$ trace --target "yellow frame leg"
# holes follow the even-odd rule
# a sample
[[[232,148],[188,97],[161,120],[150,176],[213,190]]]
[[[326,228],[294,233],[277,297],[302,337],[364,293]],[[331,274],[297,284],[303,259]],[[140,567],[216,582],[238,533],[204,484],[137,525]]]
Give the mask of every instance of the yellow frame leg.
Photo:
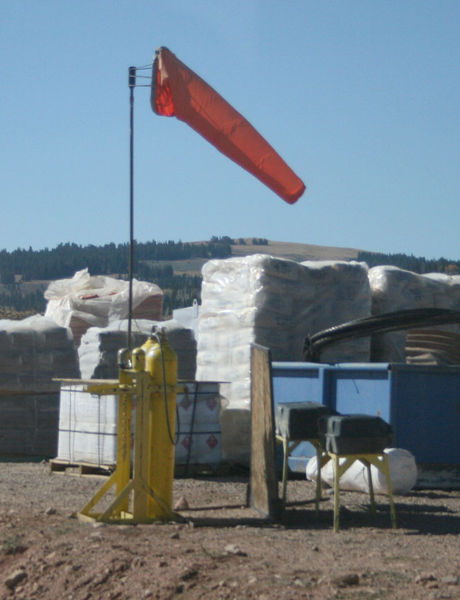
[[[334,532],[338,532],[340,524],[340,511],[339,482],[340,478],[351,466],[356,461],[362,462],[366,467],[368,474],[370,501],[370,508],[372,513],[375,514],[375,499],[371,471],[371,465],[373,465],[382,472],[385,477],[387,484],[390,507],[391,520],[393,529],[397,528],[396,513],[394,503],[388,457],[385,453],[373,454],[340,455],[329,452],[328,455],[333,460],[334,468],[334,517],[333,526]],[[340,458],[344,458],[344,462],[340,465]]]
[[[131,471],[131,434],[132,412],[132,401],[130,393],[122,392],[119,394],[118,415],[117,448],[117,485],[116,490],[117,496],[122,493],[130,479]],[[127,513],[129,509],[129,497],[127,497],[124,504],[120,506],[120,510]]]
[[[281,498],[283,507],[286,501],[287,492],[288,472],[288,458],[291,452],[295,450],[301,442],[300,440],[298,441],[290,442],[291,439],[280,436],[276,436],[277,441],[282,443],[283,449],[283,455],[282,478],[282,493]]]
[[[327,453],[323,451],[320,440],[318,438],[313,440],[307,440],[316,448],[317,468],[316,493],[315,496],[315,508],[316,516],[319,516],[319,505],[321,500],[322,494],[322,486],[321,471],[322,469],[330,459],[330,457]]]
[[[290,439],[277,435],[276,440],[282,444],[283,448],[282,484],[282,493],[281,498],[283,506],[285,505],[287,493],[288,473],[288,457],[302,442],[307,442],[313,445],[316,451],[317,465],[317,473],[315,497],[315,510],[317,517],[319,513],[319,506],[322,495],[321,468],[328,462],[330,458],[322,449],[321,444],[319,439],[312,439],[298,440],[291,442]]]
[[[96,493],[93,497],[85,506],[77,516],[83,520],[95,520],[96,516],[91,515],[91,510],[108,491],[113,485],[117,483],[118,474],[117,474],[116,470]]]
[[[340,503],[339,482],[340,478],[355,461],[356,459],[349,456],[346,456],[330,453],[329,454],[333,460],[334,466],[334,515],[333,526],[334,532],[338,532],[340,524]],[[345,459],[341,466],[339,459],[343,458]]]
[[[390,508],[390,511],[392,526],[395,530],[397,527],[396,511],[395,509],[390,471],[388,455],[384,453],[380,454],[374,455],[369,455],[366,457],[369,463],[373,464],[374,466],[382,472],[385,477],[387,485]],[[371,482],[371,479],[368,480]]]
[[[368,476],[368,481],[370,501],[370,510],[373,515],[375,515],[376,511],[374,491],[372,477],[371,467],[371,463],[367,460],[362,459],[361,461],[364,465],[366,468]]]
[[[288,465],[288,453],[289,441],[287,438],[283,438],[282,442],[283,444],[283,460],[282,483],[282,499],[283,505],[285,504],[287,491]]]

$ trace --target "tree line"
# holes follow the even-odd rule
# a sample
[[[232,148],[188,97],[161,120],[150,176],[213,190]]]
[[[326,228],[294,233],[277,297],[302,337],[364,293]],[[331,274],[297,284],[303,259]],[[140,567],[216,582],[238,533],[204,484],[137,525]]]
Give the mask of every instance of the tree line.
[[[19,311],[29,311],[44,312],[47,304],[43,296],[46,285],[29,293],[22,284],[32,281],[48,281],[72,277],[79,270],[87,268],[92,275],[111,275],[126,279],[129,265],[129,244],[117,244],[112,243],[100,246],[90,245],[84,246],[73,243],[63,243],[52,249],[32,250],[18,249],[12,252],[4,250],[0,251],[0,283],[4,285],[0,295],[0,306],[11,307]],[[195,244],[170,241],[162,242],[153,241],[134,244],[134,276],[139,279],[156,283],[164,292],[164,311],[167,316],[176,308],[191,305],[194,299],[199,299],[201,291],[201,279],[200,275],[175,274],[172,265],[150,266],[149,262],[166,260],[170,261],[197,258],[209,259],[230,257],[233,239],[213,237],[211,241]]]
[[[83,246],[72,243],[64,243],[52,249],[46,248],[38,251],[19,249],[12,252],[0,251],[0,283],[7,284],[14,283],[20,275],[21,281],[44,280],[50,280],[70,277],[77,271],[87,267],[91,274],[122,274],[127,272],[129,257],[129,244],[117,244],[112,243],[101,246],[89,245]],[[135,244],[135,266],[139,266],[139,261],[146,260],[174,260],[194,258],[225,258],[231,256],[231,245],[228,241],[217,238],[213,241],[197,244],[168,241],[163,243],[154,241]]]
[[[8,291],[0,293],[0,307],[7,307],[13,309],[19,313],[44,313],[46,306],[46,302],[43,295],[47,285],[43,285],[31,292],[25,294],[20,284],[11,284],[7,286]],[[3,318],[0,314],[0,319]]]
[[[72,243],[64,243],[52,249],[34,250],[18,249],[12,252],[0,251],[0,307],[10,307],[18,311],[43,313],[47,305],[43,295],[47,283],[35,286],[33,291],[28,292],[26,283],[33,281],[48,281],[72,277],[76,271],[87,268],[92,275],[109,275],[126,279],[129,261],[129,244],[108,244],[100,246],[91,245],[83,246]],[[231,257],[233,244],[244,245],[248,242],[244,238],[234,239],[227,236],[220,237],[214,236],[207,242],[191,244],[171,241],[134,243],[134,276],[138,279],[155,283],[164,291],[163,303],[165,316],[171,315],[173,309],[191,305],[194,299],[200,300],[201,290],[201,275],[177,274],[171,264],[158,264],[158,262],[201,258],[206,259]],[[439,272],[451,274],[460,273],[460,262],[444,259],[428,259],[411,255],[364,252],[358,252],[358,260],[366,262],[370,267],[380,265],[393,265],[416,273]],[[249,243],[253,245],[268,245],[266,238],[252,238]]]
[[[360,251],[357,256],[357,260],[367,263],[369,267],[384,265],[390,265],[419,274],[438,272],[453,275],[460,274],[460,261],[449,260],[444,258],[434,259],[427,259],[423,257],[417,257],[413,255],[376,253],[364,251]]]

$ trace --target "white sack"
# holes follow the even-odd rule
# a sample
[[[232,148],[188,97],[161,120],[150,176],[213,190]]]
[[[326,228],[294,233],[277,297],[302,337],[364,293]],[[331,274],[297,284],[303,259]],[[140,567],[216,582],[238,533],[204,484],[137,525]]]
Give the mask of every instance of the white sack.
[[[417,468],[414,456],[408,450],[397,448],[389,448],[384,450],[388,457],[393,493],[399,495],[407,494],[414,486],[417,480]],[[341,477],[339,481],[339,488],[345,490],[369,492],[368,472],[366,467],[359,461],[355,461],[352,465]],[[371,464],[371,474],[374,492],[378,494],[388,494],[386,479],[381,471]],[[321,470],[321,480],[332,488],[334,485],[334,472],[332,459]],[[317,461],[315,455],[307,462],[306,475],[308,480],[317,481]],[[340,465],[346,459],[340,459]]]
[[[106,327],[110,322],[127,318],[129,306],[129,282],[106,276],[91,276],[86,268],[75,273],[71,279],[62,279],[50,283],[44,295],[48,301],[45,316],[52,319],[58,324],[65,327],[70,327],[78,339],[89,326]],[[160,288],[153,283],[143,282],[133,279],[132,286],[132,304],[133,312],[150,298],[156,297],[158,301],[150,306],[154,313],[147,315],[139,315],[139,317],[159,319],[161,315],[163,294]]]

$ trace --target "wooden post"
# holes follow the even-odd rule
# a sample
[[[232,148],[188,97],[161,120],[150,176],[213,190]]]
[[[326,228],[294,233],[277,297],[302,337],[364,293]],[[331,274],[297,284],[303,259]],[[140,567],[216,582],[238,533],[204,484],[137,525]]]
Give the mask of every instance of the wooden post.
[[[270,520],[276,520],[280,517],[281,507],[278,495],[278,484],[275,460],[275,435],[270,353],[269,349],[258,345],[253,345],[251,355],[251,445],[249,505]]]

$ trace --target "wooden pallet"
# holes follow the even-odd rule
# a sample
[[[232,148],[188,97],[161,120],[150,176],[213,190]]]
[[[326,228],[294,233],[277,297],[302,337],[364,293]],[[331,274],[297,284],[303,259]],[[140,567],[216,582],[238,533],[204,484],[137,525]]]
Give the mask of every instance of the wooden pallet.
[[[50,467],[52,472],[78,476],[106,476],[111,474],[115,470],[115,465],[99,465],[83,462],[73,463],[66,460],[58,459],[52,459],[50,462]]]

